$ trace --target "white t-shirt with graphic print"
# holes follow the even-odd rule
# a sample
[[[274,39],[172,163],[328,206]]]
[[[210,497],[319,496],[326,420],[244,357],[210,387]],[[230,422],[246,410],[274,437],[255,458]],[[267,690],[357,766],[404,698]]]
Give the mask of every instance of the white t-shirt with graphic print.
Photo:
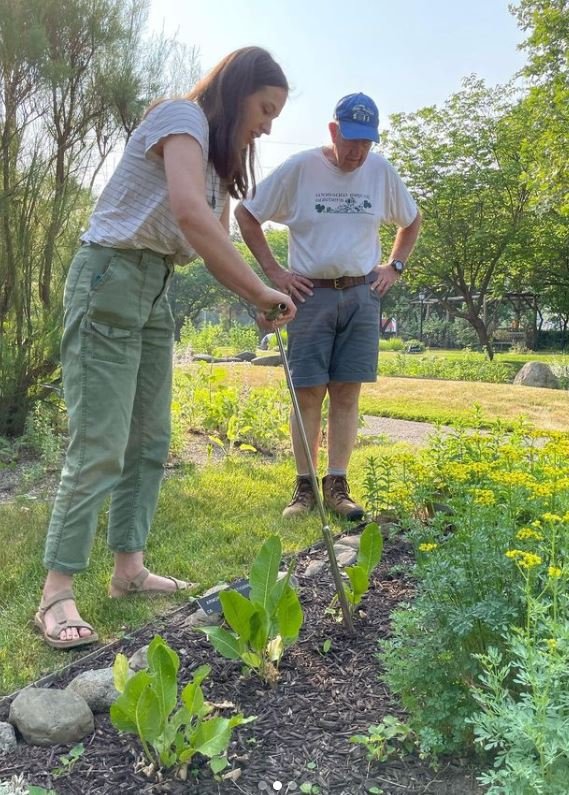
[[[401,227],[410,225],[417,215],[417,206],[396,171],[386,159],[377,153],[370,153],[361,167],[351,173],[343,172],[329,161],[321,148],[301,152],[289,158],[258,185],[255,196],[244,201],[244,206],[261,223],[271,220],[287,226],[289,230],[289,268],[300,274],[316,278],[335,278],[343,275],[358,276],[367,274],[381,262],[381,250],[378,232],[380,225],[394,223]]]
[[[186,239],[171,212],[163,158],[156,154],[152,148],[168,136],[174,134],[188,134],[198,141],[202,149],[207,202],[219,219],[228,197],[226,187],[220,180],[212,164],[208,163],[209,131],[207,120],[202,110],[196,103],[184,99],[164,101],[152,109],[133,133],[117,167],[101,194],[91,217],[89,226],[81,238],[85,241],[118,248],[138,249],[147,248],[159,253],[173,256],[175,264],[185,264],[197,256]]]

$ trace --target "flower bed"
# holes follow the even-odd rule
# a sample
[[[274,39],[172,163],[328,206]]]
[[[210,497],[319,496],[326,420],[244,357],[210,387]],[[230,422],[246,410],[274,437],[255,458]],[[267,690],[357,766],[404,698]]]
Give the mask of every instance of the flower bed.
[[[370,766],[363,746],[349,742],[352,735],[365,732],[389,713],[400,713],[379,680],[380,669],[376,656],[378,638],[389,635],[389,612],[412,596],[413,585],[403,571],[411,563],[409,548],[399,536],[386,545],[384,557],[355,618],[357,636],[349,637],[341,624],[325,611],[333,596],[332,581],[326,569],[315,577],[305,577],[308,565],[323,558],[323,549],[314,549],[301,556],[297,569],[305,620],[299,642],[288,650],[281,663],[279,684],[271,688],[263,685],[257,677],[242,677],[240,665],[216,655],[205,636],[186,627],[192,606],[150,627],[133,640],[127,641],[88,663],[90,668],[109,666],[120,648],[128,655],[159,633],[181,657],[180,679],[187,682],[198,667],[208,662],[213,670],[203,686],[208,700],[232,704],[246,716],[256,716],[256,721],[236,729],[229,751],[230,770],[236,779],[215,780],[206,765],[195,765],[184,783],[167,771],[148,779],[136,766],[141,757],[141,745],[131,735],[118,735],[106,714],[97,715],[95,733],[84,741],[85,750],[65,775],[55,779],[52,771],[61,765],[58,757],[69,752],[68,746],[55,749],[23,746],[0,760],[3,779],[22,772],[27,780],[65,795],[72,793],[198,793],[202,795],[270,792],[351,795],[435,792],[442,795],[478,793],[473,773],[458,762],[447,762],[435,772],[416,757]],[[68,674],[52,684],[61,688],[82,669],[80,661]]]

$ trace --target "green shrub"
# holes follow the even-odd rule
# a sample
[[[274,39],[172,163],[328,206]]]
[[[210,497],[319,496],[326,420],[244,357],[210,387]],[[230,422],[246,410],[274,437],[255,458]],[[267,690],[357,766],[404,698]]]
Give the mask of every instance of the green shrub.
[[[227,329],[221,324],[208,323],[198,328],[193,325],[190,320],[186,320],[180,331],[180,341],[177,346],[179,352],[189,349],[194,353],[205,353],[211,355],[218,353],[225,355],[229,355],[245,351],[255,351],[258,345],[260,333],[257,325],[245,325],[238,323],[234,323]]]
[[[17,443],[17,447],[22,448],[34,454],[37,459],[34,466],[36,471],[32,475],[32,480],[35,476],[40,477],[47,472],[56,470],[60,467],[63,456],[64,435],[61,421],[64,414],[59,400],[44,402],[37,402],[26,418],[24,433]]]
[[[279,350],[277,337],[275,333],[270,333],[268,341],[268,350],[275,351]],[[288,342],[288,338],[287,329],[285,328],[280,330],[281,337],[285,350]]]
[[[229,330],[229,344],[237,353],[245,351],[250,351],[254,352],[258,346],[259,342],[259,328],[255,325],[250,325],[246,326],[238,323],[233,323]]]
[[[470,719],[476,736],[476,743],[486,751],[494,751],[495,765],[480,776],[480,781],[486,786],[488,795],[499,795],[503,793],[519,793],[523,795],[566,795],[569,773],[569,623],[557,624],[547,620],[541,627],[540,638],[524,631],[508,634],[505,654],[492,647],[478,659],[482,666],[481,686],[474,690],[474,696],[481,710]]]
[[[178,344],[178,350],[185,350],[189,348],[194,353],[204,353],[213,355],[215,349],[227,343],[227,334],[221,325],[208,323],[200,328],[195,327],[188,319],[181,328],[180,335],[180,341]]]
[[[421,378],[464,381],[475,381],[495,383],[511,383],[518,367],[510,363],[499,362],[495,360],[491,361],[482,354],[466,351],[462,356],[450,358],[431,355],[410,355],[399,353],[393,358],[379,360],[379,373],[384,376]]]
[[[406,345],[405,341],[401,338],[397,337],[392,337],[388,338],[380,339],[379,346],[380,351],[403,351]]]
[[[218,365],[214,366],[201,362],[191,371],[175,370],[172,409],[172,436],[171,449],[178,454],[183,450],[187,435],[191,432],[203,432],[211,435],[216,443],[232,448],[242,445],[272,451],[289,438],[288,418],[290,407],[290,400],[284,384],[274,387],[238,387],[227,384],[227,371]]]
[[[415,352],[420,351],[425,351],[426,346],[421,340],[415,339],[408,339],[405,344],[405,351],[411,351]]]

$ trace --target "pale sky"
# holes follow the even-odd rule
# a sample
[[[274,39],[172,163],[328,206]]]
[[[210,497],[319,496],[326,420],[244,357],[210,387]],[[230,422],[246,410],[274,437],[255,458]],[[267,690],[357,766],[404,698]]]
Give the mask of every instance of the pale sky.
[[[462,77],[475,73],[490,85],[507,82],[524,64],[524,54],[516,48],[524,38],[508,8],[508,0],[360,0],[354,3],[347,0],[286,0],[281,3],[257,0],[220,0],[193,2],[186,0],[151,0],[150,26],[199,49],[202,69],[206,71],[231,50],[250,44],[265,46],[282,66],[293,91],[269,138],[262,137],[258,151],[261,175],[266,174],[288,156],[301,149],[327,142],[327,126],[338,98],[346,94],[363,90],[378,103],[382,128],[388,126],[389,113],[414,111],[425,106],[443,103],[448,96],[459,90]]]

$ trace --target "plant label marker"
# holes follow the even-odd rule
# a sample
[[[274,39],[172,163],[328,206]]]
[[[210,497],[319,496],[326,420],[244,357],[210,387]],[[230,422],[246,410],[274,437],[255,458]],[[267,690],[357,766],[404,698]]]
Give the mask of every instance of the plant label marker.
[[[222,614],[222,606],[219,598],[221,593],[230,590],[236,591],[248,598],[251,588],[248,579],[239,579],[234,581],[227,586],[213,593],[196,599],[197,604],[202,608],[207,615],[218,614]]]

